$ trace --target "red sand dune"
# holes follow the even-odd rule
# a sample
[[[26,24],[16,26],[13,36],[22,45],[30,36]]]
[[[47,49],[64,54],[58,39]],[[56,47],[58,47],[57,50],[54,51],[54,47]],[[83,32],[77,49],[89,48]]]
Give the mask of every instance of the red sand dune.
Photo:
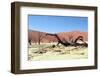
[[[47,35],[46,37],[46,32],[42,32],[31,30],[29,30],[28,34],[28,38],[33,42],[38,42],[39,38],[41,41],[42,42],[46,43],[51,42],[57,42],[57,39],[53,36]],[[83,36],[84,40],[84,41],[88,41],[88,33],[86,32],[76,31],[72,31],[70,32],[63,32],[57,33],[57,34],[61,40],[63,40],[70,41],[71,39],[74,40],[79,36]]]

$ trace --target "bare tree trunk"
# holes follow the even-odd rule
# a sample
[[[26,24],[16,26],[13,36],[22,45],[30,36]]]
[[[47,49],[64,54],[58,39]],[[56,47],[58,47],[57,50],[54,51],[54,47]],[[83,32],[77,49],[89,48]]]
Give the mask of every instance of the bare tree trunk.
[[[30,41],[28,41],[31,46],[31,39],[28,40]]]
[[[40,38],[38,43],[40,46],[40,40],[41,42]]]

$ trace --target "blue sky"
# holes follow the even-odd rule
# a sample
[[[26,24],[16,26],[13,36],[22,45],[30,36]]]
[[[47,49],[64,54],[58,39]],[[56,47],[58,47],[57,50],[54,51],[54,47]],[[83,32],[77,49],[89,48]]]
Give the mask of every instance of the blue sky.
[[[28,24],[29,30],[35,30],[43,32],[52,33],[66,32],[73,31],[82,31],[87,32],[88,30],[88,18],[86,17],[78,17],[64,16],[53,16],[39,15],[29,15],[28,18]]]

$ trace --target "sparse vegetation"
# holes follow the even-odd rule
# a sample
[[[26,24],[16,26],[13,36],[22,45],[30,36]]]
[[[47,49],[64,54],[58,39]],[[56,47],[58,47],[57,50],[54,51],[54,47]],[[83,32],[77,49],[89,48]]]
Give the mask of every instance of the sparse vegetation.
[[[60,44],[59,46],[51,47],[53,46],[57,44],[58,43],[41,43],[41,45],[36,44],[32,43],[32,45],[30,45],[29,49],[29,53],[28,58],[30,61],[35,60],[58,60],[62,59],[60,60],[67,59],[78,59],[87,58],[88,57],[87,48],[87,47],[80,46],[74,47],[75,46],[70,46],[66,47]]]

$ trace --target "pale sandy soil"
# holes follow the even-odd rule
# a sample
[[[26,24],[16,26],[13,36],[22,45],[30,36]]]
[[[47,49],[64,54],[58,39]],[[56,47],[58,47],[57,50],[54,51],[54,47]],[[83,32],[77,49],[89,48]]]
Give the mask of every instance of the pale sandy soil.
[[[50,46],[55,45],[57,44],[55,43],[43,43],[41,45],[35,44],[31,44],[33,45],[29,46],[28,50],[29,48],[28,53],[28,58],[30,61],[34,61],[49,60],[59,60],[74,59],[84,59],[88,58],[88,48],[86,47],[75,47],[73,46],[65,47],[61,45],[58,47],[57,46],[53,48]]]

